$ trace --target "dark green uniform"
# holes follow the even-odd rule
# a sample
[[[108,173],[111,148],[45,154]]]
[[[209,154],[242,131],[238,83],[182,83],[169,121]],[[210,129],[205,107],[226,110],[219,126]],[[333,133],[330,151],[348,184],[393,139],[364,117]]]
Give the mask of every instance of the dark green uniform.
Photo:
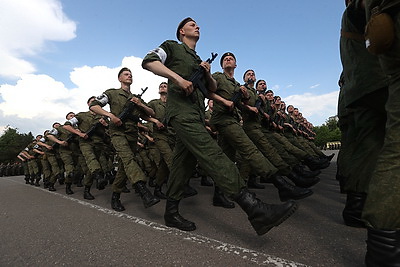
[[[176,132],[176,142],[167,193],[168,197],[175,200],[179,200],[183,198],[184,186],[192,174],[198,160],[200,165],[204,168],[205,172],[214,178],[216,184],[228,195],[237,194],[245,185],[235,165],[224,153],[207,131],[205,127],[204,102],[204,97],[199,90],[195,90],[192,95],[193,103],[191,97],[187,97],[183,91],[175,84],[168,80],[167,118]],[[190,49],[185,43],[180,44],[174,41],[166,41],[157,49],[147,54],[143,62],[156,61],[160,61],[167,67],[181,76],[185,79],[189,79],[192,74],[200,67],[201,60],[194,50]]]
[[[123,172],[115,178],[113,185],[113,192],[117,193],[121,193],[127,178],[133,184],[139,181],[146,181],[146,177],[136,161],[135,160],[135,154],[138,137],[138,128],[137,124],[139,116],[142,114],[140,110],[135,107],[130,115],[126,119],[121,126],[117,126],[111,123],[109,127],[109,131],[112,143],[119,157],[118,164],[118,172]],[[103,107],[108,103],[110,107],[110,112],[117,116],[122,113],[126,104],[130,98],[134,97],[135,95],[120,88],[121,89],[108,89],[99,97],[91,103],[91,106],[98,105]]]
[[[241,158],[241,173],[243,178],[247,180],[251,169],[255,171],[255,173],[265,178],[275,174],[278,170],[271,163],[259,150],[243,129],[239,122],[239,110],[235,107],[234,112],[230,111],[227,107],[215,101],[212,116],[210,122],[218,131],[218,141],[223,150],[230,158],[234,162],[236,162],[236,152],[240,154]],[[225,73],[217,72],[212,75],[217,82],[217,94],[226,99],[232,99],[233,95],[240,90],[240,84],[233,78],[228,77]],[[250,166],[250,168],[244,166],[245,164]]]

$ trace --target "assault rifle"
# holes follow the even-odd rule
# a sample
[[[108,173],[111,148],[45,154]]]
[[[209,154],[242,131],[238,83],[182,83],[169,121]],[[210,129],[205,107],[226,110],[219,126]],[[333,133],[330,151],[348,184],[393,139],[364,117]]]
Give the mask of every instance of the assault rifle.
[[[241,107],[240,103],[243,96],[243,94],[240,88],[239,89],[237,92],[236,91],[230,100],[235,104],[233,105],[239,108]],[[250,79],[242,86],[248,86],[249,82],[251,82],[254,80]]]
[[[196,88],[200,89],[200,90],[205,97],[208,97],[208,91],[206,87],[204,85],[202,81],[201,81],[204,75],[204,68],[200,66],[200,67],[197,71],[193,73],[189,80],[190,81],[192,82],[194,88]],[[209,58],[205,61],[210,64],[211,64],[218,55],[217,53],[211,53],[211,58]],[[191,99],[194,104],[196,100],[194,97],[193,92],[190,96]]]
[[[125,105],[124,109],[123,110],[118,116],[118,118],[122,121],[126,120],[126,118],[130,117],[133,110],[136,104],[129,99]],[[141,88],[141,94],[137,95],[137,98],[141,98],[143,94],[147,91],[148,87],[144,88]],[[133,118],[134,120],[138,120],[140,118]]]

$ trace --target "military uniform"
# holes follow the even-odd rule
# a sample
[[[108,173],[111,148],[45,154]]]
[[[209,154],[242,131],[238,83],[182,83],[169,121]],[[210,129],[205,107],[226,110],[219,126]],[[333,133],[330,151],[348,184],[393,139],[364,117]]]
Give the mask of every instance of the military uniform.
[[[205,108],[204,103],[204,97],[198,89],[193,92],[194,104],[178,86],[170,81],[168,81],[168,98],[167,103],[166,116],[172,126],[176,132],[176,142],[167,193],[168,197],[177,200],[183,199],[184,187],[193,172],[198,160],[201,165],[208,174],[213,177],[217,185],[230,196],[240,191],[244,184],[234,163],[228,159],[221,149],[207,132],[204,122],[205,118],[204,112]],[[180,74],[183,78],[188,79],[200,66],[201,60],[194,50],[190,49],[185,43],[180,44],[174,41],[167,41],[160,45],[167,57],[163,64],[173,71]],[[143,63],[156,60],[162,61],[156,51],[150,53],[145,57]]]

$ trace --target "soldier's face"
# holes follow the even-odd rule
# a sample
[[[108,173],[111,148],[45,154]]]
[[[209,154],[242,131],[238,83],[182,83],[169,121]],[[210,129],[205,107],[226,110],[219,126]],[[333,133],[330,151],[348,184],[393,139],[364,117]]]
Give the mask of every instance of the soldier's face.
[[[232,57],[234,56],[227,56],[223,59],[222,66],[223,69],[228,68],[236,68],[236,60]]]
[[[265,91],[267,86],[265,81],[262,81],[258,83],[257,87],[257,91],[262,92],[264,92]]]
[[[167,84],[161,84],[159,87],[159,94],[167,94],[168,92],[168,88]]]
[[[130,71],[124,71],[120,74],[119,79],[119,81],[122,83],[128,84],[132,84],[132,75]]]
[[[200,35],[200,28],[195,21],[190,21],[184,25],[181,29],[180,31],[181,35],[187,37],[187,38],[194,37],[198,39],[199,39]]]
[[[265,95],[266,99],[271,101],[272,100],[273,100],[274,95],[272,94],[274,93],[266,93]]]
[[[244,81],[247,82],[251,79],[253,81],[257,80],[256,79],[255,73],[253,71],[249,71],[245,74],[245,78]]]
[[[74,116],[75,118],[75,114],[73,113],[71,113],[67,115],[66,119],[69,120],[73,118]]]

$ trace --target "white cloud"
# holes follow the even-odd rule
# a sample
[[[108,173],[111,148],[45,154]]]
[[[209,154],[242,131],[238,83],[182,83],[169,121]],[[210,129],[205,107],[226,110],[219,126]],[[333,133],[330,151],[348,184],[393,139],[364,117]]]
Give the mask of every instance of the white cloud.
[[[132,92],[137,94],[141,92],[139,88],[150,87],[142,97],[146,102],[159,97],[158,92],[158,86],[161,82],[167,80],[142,69],[141,65],[142,59],[137,57],[125,57],[122,61],[121,66],[115,68],[111,68],[104,66],[96,66],[92,67],[86,66],[74,68],[70,75],[70,79],[77,86],[74,88],[66,88],[64,84],[46,75],[41,75],[27,74],[22,76],[15,85],[11,85],[5,84],[0,86],[0,94],[4,102],[0,103],[0,130],[7,125],[18,128],[20,132],[26,133],[32,131],[34,135],[42,132],[46,129],[50,128],[54,121],[64,122],[66,113],[70,111],[78,112],[87,110],[86,100],[93,95],[97,96],[107,89],[112,88],[119,88],[120,84],[117,78],[117,74],[121,67],[128,67],[132,70],[133,76]]]
[[[293,95],[286,97],[283,99],[287,105],[292,105],[295,107],[299,108],[299,110],[307,120],[311,122],[315,125],[322,125],[329,117],[337,114],[337,106],[339,91],[334,91],[329,93],[321,95],[317,95],[309,93],[305,93],[301,95]]]
[[[320,86],[320,84],[316,84],[311,86],[310,85],[310,89],[312,89],[316,88]]]
[[[18,78],[25,74],[33,73],[36,70],[33,64],[23,59],[24,56],[33,56],[40,52],[42,52],[46,41],[67,41],[75,38],[76,23],[70,20],[63,12],[61,4],[59,0],[1,0],[0,17],[1,17],[0,30],[0,35],[3,39],[0,43],[0,76],[8,78]]]

